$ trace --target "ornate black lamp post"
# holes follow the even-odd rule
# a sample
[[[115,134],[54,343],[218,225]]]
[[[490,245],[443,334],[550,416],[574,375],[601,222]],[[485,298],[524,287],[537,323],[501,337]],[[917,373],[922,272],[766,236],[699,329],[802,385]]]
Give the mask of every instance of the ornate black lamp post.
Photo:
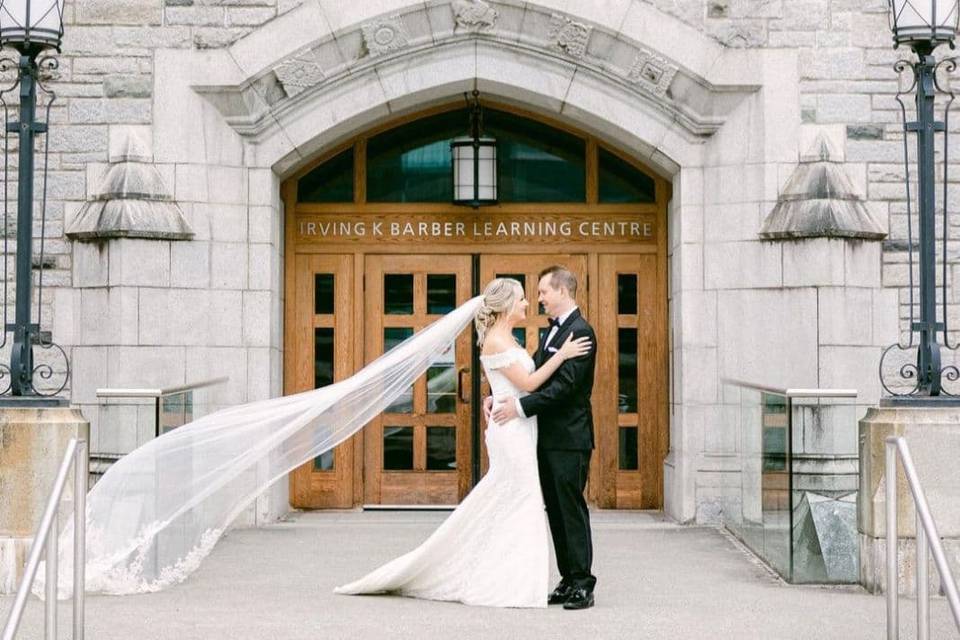
[[[475,207],[497,203],[497,148],[495,138],[483,135],[482,118],[482,110],[479,100],[479,93],[475,88],[472,94],[470,124],[470,135],[456,138],[451,142],[451,149],[453,168],[453,203]]]
[[[932,52],[938,45],[947,44],[953,49],[960,16],[960,0],[889,0],[891,24],[895,46],[908,45],[918,57],[916,62],[900,61],[894,66],[897,73],[913,79],[905,88],[903,82],[896,98],[900,104],[903,117],[908,217],[910,310],[910,340],[908,345],[893,344],[884,351],[884,358],[893,350],[918,349],[916,364],[907,364],[899,369],[900,378],[912,384],[908,392],[890,390],[884,378],[881,358],[881,381],[886,391],[895,396],[932,396],[951,395],[942,388],[942,378],[952,381],[960,379],[960,373],[954,365],[943,367],[941,363],[941,345],[938,341],[938,332],[943,337],[943,346],[948,346],[946,309],[947,181],[947,145],[949,110],[954,97],[947,84],[940,86],[938,71],[948,74],[956,68],[956,61],[950,57],[938,63]],[[936,235],[935,132],[944,132],[943,219],[943,277],[941,282],[943,301],[941,321],[937,322]],[[909,132],[917,136],[918,203],[919,213],[919,322],[914,322],[913,287],[913,242],[909,163],[907,141]],[[916,121],[908,122],[901,96],[915,89]],[[938,93],[948,98],[943,121],[935,118],[935,100]],[[914,333],[919,334],[919,343],[914,345]]]
[[[56,59],[43,56],[51,50],[60,51],[63,33],[63,0],[0,0],[0,45],[18,50],[19,56],[16,66],[17,78],[14,84],[0,92],[0,101],[6,114],[7,108],[2,96],[19,85],[19,122],[9,122],[5,117],[7,134],[17,133],[19,142],[17,235],[16,256],[16,295],[15,322],[11,325],[6,322],[6,305],[4,313],[4,344],[7,332],[13,332],[13,345],[9,370],[10,384],[3,392],[9,391],[13,396],[54,395],[38,392],[33,382],[35,372],[45,379],[52,376],[52,368],[48,365],[34,366],[33,347],[36,343],[47,348],[54,346],[40,331],[40,312],[36,323],[31,322],[32,250],[34,184],[34,137],[47,131],[47,122],[36,122],[37,86],[46,91],[40,82],[40,70],[56,68]],[[7,60],[3,70],[11,69],[11,61]],[[8,218],[5,214],[5,244]],[[47,107],[47,121],[53,94]],[[46,184],[44,179],[44,208]]]

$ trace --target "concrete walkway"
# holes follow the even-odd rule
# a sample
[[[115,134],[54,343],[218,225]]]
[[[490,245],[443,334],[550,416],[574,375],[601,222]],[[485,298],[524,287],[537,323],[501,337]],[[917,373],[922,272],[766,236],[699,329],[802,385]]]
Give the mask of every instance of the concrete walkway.
[[[611,638],[818,640],[880,639],[885,637],[884,599],[856,588],[787,587],[725,535],[712,528],[676,526],[655,513],[599,512],[593,513],[598,583],[596,607],[588,611],[488,609],[386,596],[336,597],[330,590],[419,544],[447,514],[420,512],[321,512],[293,514],[289,521],[258,530],[236,530],[223,539],[201,568],[184,584],[157,594],[121,597],[89,596],[87,637],[93,640],[165,639],[182,640],[441,638],[581,638],[592,640]],[[932,638],[956,638],[944,599],[932,602]],[[42,638],[42,602],[31,600],[19,638]],[[902,602],[903,638],[913,638],[913,601]],[[61,638],[69,637],[69,610],[63,606]],[[5,620],[13,597],[0,597],[0,620]]]

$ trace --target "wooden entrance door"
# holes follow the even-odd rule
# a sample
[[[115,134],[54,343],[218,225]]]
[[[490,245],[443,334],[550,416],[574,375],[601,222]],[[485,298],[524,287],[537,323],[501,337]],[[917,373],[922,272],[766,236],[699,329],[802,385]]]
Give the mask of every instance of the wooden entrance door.
[[[293,317],[288,318],[290,342],[288,352],[296,355],[286,360],[285,394],[293,394],[324,386],[346,378],[354,373],[354,343],[352,294],[354,288],[352,255],[296,255],[291,292],[288,286],[288,311]],[[353,506],[354,439],[350,439],[334,449],[305,464],[290,474],[290,499],[292,506],[299,508],[348,508]]]
[[[598,337],[598,378],[605,381],[594,388],[594,412],[597,425],[597,470],[600,475],[595,498],[599,506],[611,508],[661,508],[662,467],[667,447],[665,427],[667,423],[666,368],[665,314],[656,254],[599,255],[598,310],[602,322],[595,324]]]
[[[457,504],[470,489],[471,450],[470,393],[471,331],[462,331],[447,355],[438,361],[384,412],[364,429],[364,502],[370,504]],[[368,255],[365,259],[365,360],[369,362],[416,332],[471,298],[471,257],[456,255]]]
[[[582,254],[570,254],[512,255],[495,254],[481,256],[480,265],[480,282],[481,289],[495,277],[509,277],[519,280],[523,285],[529,304],[526,320],[514,329],[515,338],[532,355],[538,349],[540,338],[546,336],[548,326],[548,318],[537,302],[538,294],[539,273],[547,267],[558,264],[565,266],[572,271],[578,280],[577,303],[582,313],[590,320],[588,302],[587,256]],[[488,462],[483,438],[480,438],[481,446],[481,472],[486,473]],[[486,397],[489,393],[489,385],[484,381],[481,388],[481,396]]]

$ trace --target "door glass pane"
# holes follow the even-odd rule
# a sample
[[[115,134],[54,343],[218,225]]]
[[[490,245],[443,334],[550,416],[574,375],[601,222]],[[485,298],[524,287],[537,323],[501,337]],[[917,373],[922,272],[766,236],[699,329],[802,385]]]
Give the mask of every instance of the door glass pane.
[[[384,274],[384,309],[386,314],[408,315],[413,313],[414,307],[413,293],[414,283],[413,274]]]
[[[601,147],[599,151],[599,203],[655,203],[655,181],[628,162]]]
[[[334,363],[334,328],[315,328],[314,383],[314,389],[334,383],[333,367]],[[322,454],[314,459],[314,471],[330,471],[334,469],[334,452],[332,450]]]
[[[413,470],[413,428],[408,426],[383,426],[383,470]]]
[[[618,372],[619,392],[618,401],[619,413],[637,413],[638,374],[637,359],[637,329],[621,328],[618,331]]]
[[[408,338],[413,335],[413,328],[405,327],[398,328],[390,327],[384,329],[384,354]],[[400,395],[385,411],[393,413],[411,413],[413,409],[413,388],[412,386]]]
[[[324,273],[315,274],[315,314],[334,314],[334,274]]]
[[[521,327],[515,327],[512,331],[513,336],[522,347],[526,347],[526,332],[525,328]]]
[[[452,274],[428,274],[427,279],[427,314],[446,314],[453,310],[456,306],[456,275]]]
[[[334,379],[333,373],[334,355],[334,328],[315,328],[314,383],[314,388],[319,388],[333,383]]]
[[[303,202],[352,202],[354,198],[354,153],[352,147],[320,165],[298,180],[298,201]]]
[[[638,427],[619,427],[619,470],[638,470]]]
[[[451,343],[445,351],[438,355],[433,364],[427,371],[427,413],[456,413],[456,399],[458,379],[455,363],[455,343]]]
[[[637,314],[637,274],[617,274],[618,292],[618,314]]]
[[[429,427],[427,431],[427,469],[437,471],[456,471],[456,431],[454,427]]]
[[[335,469],[334,462],[334,451],[330,450],[318,456],[314,460],[314,471],[331,471]]]

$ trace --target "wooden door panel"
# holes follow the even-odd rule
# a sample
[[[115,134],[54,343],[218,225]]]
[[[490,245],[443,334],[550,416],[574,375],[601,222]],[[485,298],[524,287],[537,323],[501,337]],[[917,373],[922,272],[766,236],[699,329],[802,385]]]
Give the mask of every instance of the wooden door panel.
[[[354,373],[353,351],[354,335],[352,320],[353,257],[349,255],[297,255],[294,261],[295,266],[293,299],[288,305],[293,311],[287,322],[294,325],[288,333],[294,343],[288,346],[289,356],[285,381],[285,394],[298,393],[344,379]],[[337,447],[331,452],[305,464],[290,474],[290,503],[298,508],[347,508],[353,506],[354,437]]]
[[[666,421],[666,354],[664,305],[658,293],[658,261],[656,255],[600,255],[599,260],[599,314],[604,320],[598,328],[598,369],[605,372],[604,379],[610,382],[595,389],[600,489],[596,499],[600,506],[612,508],[660,508]]]
[[[461,385],[468,385],[471,356],[470,331],[464,331],[455,339],[451,353],[441,356],[401,399],[364,428],[364,502],[368,504],[457,504],[470,489],[471,444],[469,395],[462,392]],[[367,255],[365,261],[365,359],[368,363],[383,354],[388,347],[430,324],[469,299],[471,292],[471,260],[469,256]]]

